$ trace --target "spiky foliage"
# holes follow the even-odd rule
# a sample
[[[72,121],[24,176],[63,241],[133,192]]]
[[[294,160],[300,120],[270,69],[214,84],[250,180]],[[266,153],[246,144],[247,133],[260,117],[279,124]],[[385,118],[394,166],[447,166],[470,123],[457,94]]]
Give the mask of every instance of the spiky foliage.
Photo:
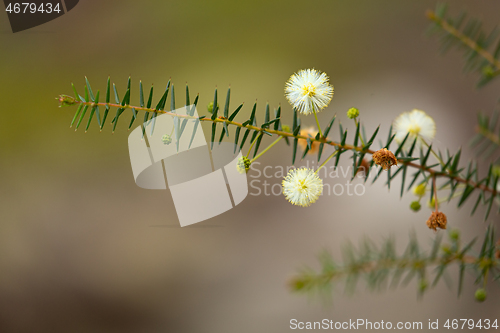
[[[231,140],[229,127],[235,127],[234,138],[235,150],[242,149],[248,140],[252,146],[254,158],[258,153],[265,136],[277,136],[292,140],[292,164],[297,160],[298,140],[303,139],[307,141],[307,146],[301,158],[306,156],[313,142],[319,144],[318,163],[321,159],[325,145],[334,146],[336,155],[333,163],[336,168],[342,155],[349,153],[352,160],[353,178],[361,167],[365,156],[375,153],[372,148],[379,132],[378,126],[370,136],[366,136],[366,130],[361,121],[356,121],[355,133],[348,144],[348,130],[339,123],[338,130],[339,141],[327,139],[332,133],[335,120],[335,115],[325,128],[323,137],[319,133],[314,137],[300,134],[301,125],[298,111],[294,108],[291,132],[283,131],[280,105],[274,112],[274,117],[271,117],[269,105],[265,106],[265,120],[259,127],[257,119],[257,102],[253,105],[249,116],[242,122],[235,121],[236,115],[241,115],[242,103],[230,114],[230,88],[227,92],[223,110],[219,110],[217,88],[214,93],[212,114],[201,116],[195,119],[192,114],[181,114],[175,113],[175,95],[174,86],[169,80],[165,90],[154,108],[152,107],[153,95],[153,87],[149,93],[146,104],[144,96],[142,82],[139,83],[139,106],[130,105],[131,91],[131,79],[127,83],[127,89],[121,100],[115,85],[108,77],[105,102],[99,102],[99,91],[94,95],[89,81],[85,77],[84,97],[80,96],[73,85],[75,97],[62,95],[58,98],[62,106],[78,106],[70,126],[78,119],[76,126],[78,130],[89,108],[91,110],[85,130],[88,130],[95,116],[98,125],[102,131],[106,123],[106,118],[111,108],[116,108],[116,113],[111,122],[113,132],[120,118],[124,115],[126,110],[130,110],[131,116],[128,128],[132,127],[140,112],[144,111],[143,132],[146,125],[151,124],[151,134],[158,114],[167,114],[174,117],[175,137],[180,139],[188,120],[211,123],[211,146],[216,142],[221,142],[225,137]],[[430,182],[434,178],[443,179],[442,183],[437,190],[448,191],[447,200],[458,197],[457,206],[461,207],[474,192],[479,193],[471,215],[481,203],[487,206],[485,219],[489,216],[496,193],[498,178],[491,165],[486,176],[480,179],[476,164],[470,161],[467,167],[460,167],[461,150],[454,154],[438,152],[434,152],[432,146],[417,149],[417,138],[412,142],[409,149],[405,149],[409,134],[398,144],[394,142],[395,135],[391,127],[384,142],[379,141],[379,148],[393,149],[399,166],[395,171],[388,169],[386,185],[390,188],[392,180],[400,175],[402,181],[400,191],[401,196],[415,184]],[[374,171],[374,161],[370,160],[365,182],[369,179],[371,172],[376,172],[373,178],[373,182],[379,179],[384,171],[382,168]],[[186,84],[185,105],[190,105],[189,89]],[[171,94],[170,110],[164,110],[170,90]],[[105,109],[102,120],[100,116],[99,108]],[[115,103],[110,103],[110,96],[113,92]],[[436,196],[431,189],[430,201]],[[218,127],[222,128],[217,139],[216,136]],[[193,103],[198,104],[198,95]],[[413,174],[409,176],[410,170],[415,170]],[[194,132],[189,137],[194,138]],[[242,129],[244,134],[240,135]]]
[[[495,257],[495,234],[493,229],[488,227],[481,247],[478,253],[473,248],[476,238],[462,246],[459,232],[453,229],[449,234],[449,243],[442,245],[442,234],[438,235],[433,242],[430,251],[424,251],[417,240],[416,236],[412,233],[406,250],[401,254],[397,254],[394,239],[388,239],[379,246],[369,239],[364,239],[359,247],[355,248],[351,243],[345,246],[342,253],[342,261],[337,261],[325,251],[319,258],[321,268],[317,271],[306,267],[290,280],[289,285],[292,290],[296,292],[314,294],[325,296],[325,292],[331,292],[336,284],[345,283],[345,291],[353,293],[356,289],[358,282],[363,279],[370,290],[382,290],[392,287],[405,286],[413,280],[417,280],[417,289],[420,296],[435,286],[444,278],[450,286],[451,280],[448,275],[449,268],[454,265],[458,265],[458,296],[462,293],[465,271],[469,272],[476,278],[475,283],[485,289],[490,278],[500,282],[500,260]]]
[[[430,34],[439,34],[442,46],[441,49],[443,53],[453,47],[460,48],[464,53],[465,62],[464,71],[469,72],[477,72],[480,77],[478,84],[479,87],[483,86],[489,82],[500,74],[500,29],[496,27],[487,33],[483,28],[483,24],[480,20],[473,18],[467,18],[467,13],[461,12],[457,17],[450,17],[447,12],[447,4],[438,3],[435,11],[427,11],[427,17],[433,22],[429,29]]]
[[[470,146],[474,148],[476,155],[486,159],[493,158],[494,162],[492,163],[497,167],[500,163],[500,156],[496,156],[499,148],[500,148],[500,130],[497,125],[500,112],[496,108],[492,113],[491,117],[482,113],[478,113],[478,123],[475,128],[477,134],[470,142]]]
[[[151,124],[151,136],[158,114],[168,114],[174,118],[174,133],[177,145],[183,134],[192,140],[200,123],[210,123],[211,146],[226,139],[234,141],[235,151],[240,150],[248,143],[250,147],[247,158],[253,148],[253,159],[258,158],[282,139],[291,147],[292,163],[296,162],[299,139],[308,142],[301,157],[305,157],[314,144],[318,147],[317,159],[338,166],[341,156],[347,153],[352,161],[353,179],[362,166],[365,170],[365,182],[372,176],[374,182],[380,178],[384,170],[375,168],[373,159],[365,159],[376,152],[372,147],[385,148],[393,152],[399,166],[388,170],[386,183],[389,188],[396,177],[401,177],[400,196],[418,183],[423,189],[419,199],[426,194],[426,187],[430,184],[430,202],[434,202],[437,210],[439,200],[438,193],[446,192],[445,200],[449,201],[456,197],[457,206],[461,207],[467,200],[475,195],[471,216],[480,205],[486,206],[484,220],[488,218],[497,194],[497,187],[500,173],[495,164],[490,164],[486,176],[480,178],[477,163],[470,160],[465,167],[461,165],[461,150],[455,153],[436,151],[430,146],[417,145],[417,139],[410,143],[408,134],[399,144],[394,141],[396,135],[390,127],[385,141],[380,140],[375,144],[379,131],[379,126],[369,135],[361,121],[355,116],[354,136],[349,137],[347,128],[338,122],[338,134],[334,133],[335,115],[316,136],[301,134],[301,121],[297,110],[290,111],[292,127],[282,124],[282,109],[279,105],[271,115],[269,104],[265,106],[265,116],[262,124],[258,126],[256,102],[248,113],[241,112],[243,103],[230,113],[230,89],[228,89],[223,110],[219,110],[218,93],[216,88],[209,114],[194,118],[194,108],[186,108],[186,114],[176,114],[174,85],[169,81],[156,104],[153,104],[153,86],[145,99],[142,82],[139,83],[139,104],[135,106],[130,104],[132,92],[130,77],[127,83],[127,88],[121,99],[115,85],[108,77],[104,100],[98,90],[95,96],[89,82],[85,77],[84,96],[79,95],[74,86],[74,97],[62,94],[59,98],[61,106],[78,106],[71,123],[78,129],[90,109],[85,129],[89,129],[95,114],[97,125],[103,131],[109,111],[117,109],[111,124],[114,132],[120,117],[128,113],[131,117],[128,128],[133,126],[141,111],[145,113],[141,125],[145,134],[146,126]],[[458,288],[460,295],[465,271],[469,271],[476,276],[476,283],[484,282],[479,294],[483,300],[488,276],[500,281],[500,247],[495,248],[495,236],[492,228],[487,229],[480,252],[475,254],[473,247],[474,241],[462,246],[457,231],[450,232],[450,245],[441,246],[441,234],[437,236],[430,252],[423,252],[415,237],[411,237],[406,251],[400,255],[396,254],[394,240],[388,240],[380,248],[367,239],[357,251],[352,245],[345,248],[343,264],[338,263],[329,255],[322,255],[320,272],[306,269],[293,279],[291,285],[295,291],[319,291],[331,288],[336,281],[345,279],[348,290],[354,290],[359,277],[364,277],[371,288],[375,289],[407,283],[415,278],[419,280],[418,287],[420,295],[438,283],[452,264],[459,265]],[[465,13],[453,19],[447,17],[445,5],[438,5],[437,10],[428,12],[427,17],[433,21],[430,31],[441,35],[444,51],[455,45],[465,50],[467,71],[477,71],[481,77],[479,86],[486,84],[500,73],[500,44],[497,40],[498,32],[497,28],[488,34],[483,32],[479,20],[465,20]],[[500,142],[496,127],[499,112],[495,112],[491,118],[479,114],[478,134],[472,143],[478,152],[487,157],[493,153]],[[198,105],[198,95],[191,104],[189,90],[186,84],[184,106]],[[267,148],[259,150],[266,136],[277,137]],[[334,147],[334,152],[326,158],[322,157],[325,144]],[[188,121],[195,121],[193,133],[183,133]],[[420,209],[420,201],[414,201],[412,209]],[[170,92],[170,110],[165,109]],[[436,268],[433,276],[429,271],[430,267]],[[240,122],[236,121],[237,115],[241,118]],[[235,127],[234,134],[229,130]]]
[[[483,24],[479,19],[471,18],[467,18],[467,13],[461,12],[457,17],[450,17],[448,14],[448,9],[446,4],[439,3],[434,11],[427,11],[427,17],[433,22],[429,28],[429,33],[440,35],[441,49],[444,52],[454,47],[463,50],[465,61],[464,71],[469,72],[476,72],[480,77],[478,83],[478,87],[482,87],[490,82],[500,74],[500,28],[496,27],[487,33],[483,28]],[[498,116],[498,110],[494,110],[491,117],[478,112],[478,124],[476,128],[477,135],[471,140],[470,145],[475,148],[476,155],[481,156],[486,159],[492,156],[497,150],[500,145],[499,132],[497,128]],[[497,166],[500,162],[500,158],[497,158],[494,163]]]

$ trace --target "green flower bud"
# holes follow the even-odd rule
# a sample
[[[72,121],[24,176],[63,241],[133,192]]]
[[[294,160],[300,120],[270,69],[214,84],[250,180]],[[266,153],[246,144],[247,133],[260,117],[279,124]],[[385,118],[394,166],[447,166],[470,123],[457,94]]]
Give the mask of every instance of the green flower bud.
[[[287,125],[282,125],[282,131],[284,132],[291,133],[291,130],[289,126]]]
[[[500,176],[500,165],[493,165],[492,168],[492,174],[495,176]]]
[[[76,102],[75,98],[72,97],[67,95],[60,95],[59,98],[57,98],[60,104],[60,107],[69,106],[70,106],[76,103]]]
[[[435,203],[436,201],[434,196],[432,199],[433,200],[427,200],[427,206],[431,209],[435,209]],[[440,205],[439,200],[438,199],[438,209]]]
[[[446,254],[450,254],[452,253],[451,250],[450,246],[446,244],[447,245],[444,245],[441,247],[442,251]]]
[[[494,76],[495,71],[494,70],[491,66],[487,65],[482,68],[482,72],[484,76],[490,77]]]
[[[419,201],[413,201],[412,203],[411,201],[410,207],[413,211],[417,212],[421,209],[421,205]]]
[[[306,286],[305,282],[303,280],[295,279],[291,281],[290,280],[289,285],[293,292],[294,291],[299,291],[303,290]]]
[[[357,118],[359,115],[359,111],[358,109],[353,107],[354,108],[350,108],[347,112],[347,114],[348,118],[353,119]]]
[[[479,302],[483,302],[486,298],[486,293],[485,289],[481,288],[480,288],[476,290],[475,295],[475,299]]]
[[[450,231],[449,234],[450,239],[455,240],[455,241],[459,239],[460,235],[460,234],[459,230],[455,229],[454,229]]]
[[[251,165],[251,161],[245,156],[241,156],[243,157],[240,157],[237,164],[237,168],[238,172],[242,174],[247,173]]]
[[[426,191],[426,183],[422,183],[412,189],[414,190],[412,190],[415,195],[421,197],[425,195]]]
[[[161,139],[164,144],[165,145],[169,145],[172,141],[172,137],[168,134],[164,134],[166,135],[163,135],[162,139]]]
[[[207,109],[209,113],[213,113],[214,103],[212,102],[210,102],[207,107]],[[219,108],[219,104],[217,104],[217,108]]]

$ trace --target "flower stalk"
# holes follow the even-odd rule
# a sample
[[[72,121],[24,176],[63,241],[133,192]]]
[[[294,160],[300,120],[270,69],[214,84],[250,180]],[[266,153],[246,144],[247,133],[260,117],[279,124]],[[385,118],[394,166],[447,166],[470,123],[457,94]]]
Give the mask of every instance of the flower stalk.
[[[284,137],[282,136],[280,136],[266,148],[252,159],[251,162],[252,163],[254,162],[264,154],[268,151]]]

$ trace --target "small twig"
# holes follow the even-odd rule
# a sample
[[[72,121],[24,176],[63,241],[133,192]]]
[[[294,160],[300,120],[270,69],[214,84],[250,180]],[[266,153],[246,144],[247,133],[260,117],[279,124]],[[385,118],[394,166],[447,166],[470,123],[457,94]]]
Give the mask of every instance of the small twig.
[[[487,129],[477,126],[475,128],[476,132],[482,135],[493,143],[499,146],[500,146],[500,139],[498,136]]]
[[[430,10],[426,11],[426,15],[429,19],[433,21],[441,27],[446,31],[458,39],[464,44],[476,52],[489,62],[492,65],[496,67],[496,70],[500,70],[500,61],[494,58],[494,56],[485,49],[481,47],[473,40],[466,36],[458,30],[444,20],[436,16],[434,12]]]
[[[433,185],[432,183],[433,188],[435,204],[435,211],[438,212],[438,199],[437,190],[436,181],[436,177],[434,174],[433,179]]]

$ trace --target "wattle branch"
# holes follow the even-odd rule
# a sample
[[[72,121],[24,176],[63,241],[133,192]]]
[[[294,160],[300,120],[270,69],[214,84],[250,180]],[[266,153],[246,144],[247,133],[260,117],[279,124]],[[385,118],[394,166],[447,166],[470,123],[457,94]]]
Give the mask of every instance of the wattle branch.
[[[492,65],[495,66],[496,71],[500,69],[500,61],[493,56],[490,52],[481,46],[474,40],[469,37],[456,28],[451,24],[450,24],[444,19],[436,14],[434,11],[428,10],[426,13],[427,18],[434,22],[447,32],[463,43],[467,47],[475,51]]]
[[[453,230],[449,233],[450,243],[441,246],[442,234],[438,235],[434,241],[431,251],[427,252],[422,250],[414,234],[411,234],[410,241],[404,253],[400,255],[396,253],[394,240],[390,239],[377,248],[370,239],[365,239],[357,250],[351,244],[344,248],[343,255],[343,263],[335,261],[331,255],[325,253],[319,257],[321,269],[317,271],[310,269],[304,269],[290,280],[289,285],[294,292],[320,292],[332,289],[334,283],[340,280],[344,280],[348,291],[354,291],[357,283],[362,276],[370,289],[380,289],[389,286],[396,287],[401,283],[406,286],[414,277],[418,279],[418,293],[422,294],[430,288],[435,286],[445,275],[449,267],[453,264],[459,265],[458,276],[458,295],[460,296],[466,270],[470,271],[476,278],[476,284],[482,286],[476,294],[476,298],[485,294],[488,272],[493,273],[493,279],[500,279],[500,245],[495,245],[495,235],[492,228],[487,229],[479,254],[474,254],[472,249],[476,239],[463,246],[461,244],[459,231]],[[431,280],[429,269],[434,267],[434,276]]]
[[[105,108],[113,108],[133,109],[137,111],[142,111],[154,114],[164,114],[185,119],[199,119],[200,121],[214,123],[222,123],[263,133],[275,134],[279,136],[295,139],[309,140],[312,143],[324,144],[336,147],[340,150],[345,151],[356,151],[363,154],[373,154],[377,151],[368,148],[373,142],[373,140],[364,145],[356,146],[330,140],[324,137],[317,138],[283,131],[266,128],[234,121],[222,116],[213,119],[209,117],[202,116],[197,118],[192,116],[179,114],[174,112],[145,107],[101,102],[96,103],[77,100],[75,99],[72,104],[94,107],[99,106]],[[430,167],[409,161],[407,156],[403,158],[398,158],[398,164],[411,167],[427,173],[432,177],[444,177],[449,179],[466,185],[473,188],[477,188],[495,195],[497,194],[496,189],[475,181],[458,176],[447,169],[443,171],[435,170]]]
[[[447,15],[447,6],[439,3],[434,11],[429,10],[426,13],[427,18],[433,22],[430,28],[430,32],[439,34],[441,38],[442,50],[445,51],[452,47],[460,48],[464,50],[465,65],[465,71],[475,71],[480,75],[480,79],[478,83],[479,87],[484,86],[492,80],[500,75],[500,49],[499,30],[496,28],[489,32],[483,30],[481,21],[473,18],[467,19],[464,12],[454,18]]]

